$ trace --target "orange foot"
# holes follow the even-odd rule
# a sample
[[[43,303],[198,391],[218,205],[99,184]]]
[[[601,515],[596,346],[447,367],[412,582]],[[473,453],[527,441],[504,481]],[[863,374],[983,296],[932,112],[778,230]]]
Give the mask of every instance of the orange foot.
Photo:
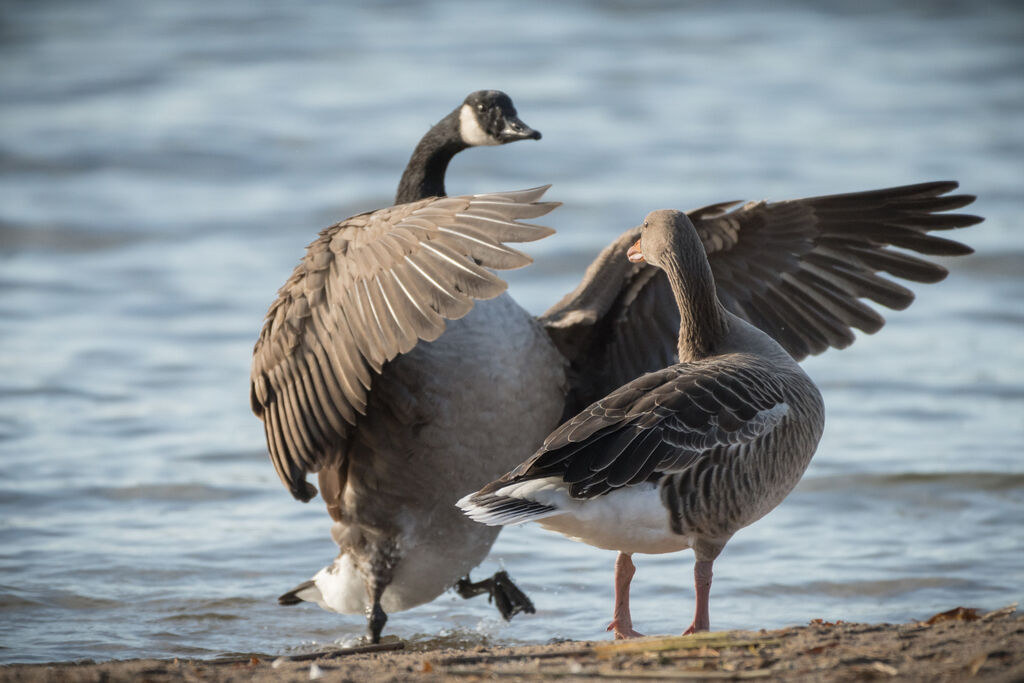
[[[638,632],[633,629],[631,623],[620,624],[614,619],[609,625],[606,630],[614,632],[614,638],[617,640],[622,640],[640,637],[645,635]]]
[[[695,623],[691,623],[691,625],[684,631],[682,635],[688,635],[693,634],[699,632],[705,632],[709,631],[709,627],[698,628]]]

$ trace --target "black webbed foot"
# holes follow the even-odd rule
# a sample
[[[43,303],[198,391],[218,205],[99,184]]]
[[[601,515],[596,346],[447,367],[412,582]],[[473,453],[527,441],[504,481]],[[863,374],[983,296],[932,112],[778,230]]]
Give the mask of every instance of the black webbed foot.
[[[490,578],[473,583],[468,576],[460,580],[455,587],[456,592],[462,597],[468,599],[484,593],[489,594],[489,602],[493,602],[503,617],[507,621],[520,612],[529,613],[535,613],[535,609],[531,599],[514,584],[506,571],[500,571]]]

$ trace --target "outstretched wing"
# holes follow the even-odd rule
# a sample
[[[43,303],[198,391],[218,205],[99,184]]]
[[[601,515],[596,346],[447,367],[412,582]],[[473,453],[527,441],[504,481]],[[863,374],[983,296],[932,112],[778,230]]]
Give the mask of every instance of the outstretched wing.
[[[911,291],[889,277],[924,283],[940,282],[948,273],[944,267],[906,252],[949,257],[973,252],[968,246],[929,233],[970,226],[983,220],[978,216],[948,212],[972,203],[973,195],[949,195],[959,184],[945,181],[854,193],[775,202],[752,202],[731,210],[738,202],[715,204],[688,213],[702,239],[716,282],[719,299],[727,309],[773,336],[797,361],[832,347],[844,348],[854,341],[853,328],[872,334],[882,327],[885,319],[863,299],[897,310],[907,307],[915,297]],[[680,321],[665,275],[654,266],[630,264],[625,257],[629,247],[639,236],[639,228],[632,228],[607,247],[590,266],[581,285],[540,318],[556,343],[572,364],[572,390],[565,411],[570,415],[633,377],[673,362]]]
[[[854,341],[851,327],[872,334],[884,326],[884,318],[860,299],[868,299],[893,310],[903,310],[914,300],[913,292],[880,273],[913,282],[932,283],[943,280],[949,273],[944,267],[895,248],[931,256],[958,256],[974,252],[965,244],[928,233],[974,225],[983,219],[972,215],[941,213],[971,204],[973,195],[947,195],[959,185],[948,181],[772,203],[756,202],[724,214],[702,215],[707,209],[698,210],[696,226],[708,253],[720,299],[726,308],[771,335],[798,360],[833,347],[844,348]]]
[[[278,475],[296,498],[306,501],[317,492],[305,479],[306,474],[337,463],[359,415],[364,413],[374,376],[380,373],[385,363],[412,349],[421,340],[431,341],[443,334],[446,319],[459,319],[472,308],[474,299],[491,299],[506,290],[507,284],[487,269],[512,269],[532,262],[528,256],[503,244],[536,240],[554,233],[552,229],[520,221],[547,214],[559,203],[538,201],[549,186],[516,192],[433,198],[354,216],[320,232],[270,308],[254,350],[250,397],[253,410],[264,422],[269,451]]]

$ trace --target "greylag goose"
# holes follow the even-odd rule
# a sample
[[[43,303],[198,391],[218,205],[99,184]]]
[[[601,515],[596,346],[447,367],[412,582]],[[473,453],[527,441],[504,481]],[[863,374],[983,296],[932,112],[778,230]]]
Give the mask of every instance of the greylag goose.
[[[368,287],[382,260],[400,246],[412,260],[435,258],[372,214],[357,216],[329,229],[313,244],[271,308],[254,352],[250,391],[254,411],[263,421],[270,455],[285,486],[298,500],[309,501],[317,491],[304,477],[316,472],[341,553],[333,563],[279,599],[287,605],[305,599],[344,613],[367,612],[371,639],[378,639],[386,614],[431,600],[453,584],[467,597],[481,589],[463,577],[486,556],[498,530],[471,523],[450,505],[452,492],[496,478],[536,449],[561,420],[625,382],[672,362],[679,319],[661,270],[624,260],[638,233],[631,229],[606,248],[588,269],[579,287],[537,319],[504,294],[476,304],[460,291],[457,307],[433,286],[401,290],[430,321],[429,335],[411,336],[406,322],[392,316],[383,293]],[[878,272],[918,282],[936,282],[947,275],[944,268],[889,247],[940,255],[967,254],[970,248],[926,233],[971,225],[981,218],[944,212],[970,204],[974,197],[949,194],[956,182],[938,182],[866,192],[769,203],[717,204],[688,213],[706,249],[724,308],[771,334],[796,359],[853,341],[851,327],[874,333],[885,322],[861,297],[898,310],[910,304],[914,294]],[[519,122],[507,96],[494,92],[475,93],[437,125],[413,155],[397,196],[400,202],[444,193],[443,174],[452,155],[472,142],[540,137]],[[504,613],[530,609],[528,600],[500,573],[484,585]],[[472,225],[494,241],[505,240],[505,218],[480,215]],[[425,229],[444,230],[446,217],[432,216]],[[526,194],[512,204],[527,206],[540,196]]]
[[[634,570],[632,553],[666,553],[692,548],[695,554],[696,615],[685,633],[709,630],[709,596],[713,563],[734,533],[765,515],[789,494],[808,466],[823,430],[824,410],[820,393],[790,354],[764,332],[724,309],[716,295],[715,282],[698,233],[685,213],[665,210],[650,213],[641,226],[640,239],[628,252],[629,261],[653,264],[664,272],[680,318],[676,364],[636,378],[597,401],[555,430],[532,457],[505,475],[457,502],[470,518],[493,526],[533,521],[576,540],[619,552],[615,566],[615,609],[610,627],[616,638],[636,637],[629,609],[629,589]]]
[[[899,311],[911,305],[915,293],[885,275],[921,283],[938,283],[948,275],[946,268],[907,252],[946,257],[971,254],[974,250],[959,242],[928,233],[972,226],[984,220],[974,215],[948,212],[971,204],[975,196],[949,193],[959,187],[956,181],[938,181],[876,190],[772,202],[723,202],[687,212],[706,251],[723,308],[768,333],[797,361],[833,348],[847,348],[854,340],[853,328],[871,335],[883,327],[885,319],[862,299]],[[665,273],[653,266],[628,262],[627,252],[639,237],[640,227],[625,231],[598,255],[588,268],[579,286],[538,318],[569,365],[569,387],[563,421],[626,382],[673,362],[679,317]]]

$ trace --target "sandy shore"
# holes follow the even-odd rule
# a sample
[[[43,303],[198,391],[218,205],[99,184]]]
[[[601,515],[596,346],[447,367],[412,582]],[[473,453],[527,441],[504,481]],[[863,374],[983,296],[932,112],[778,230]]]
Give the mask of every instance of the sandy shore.
[[[479,647],[469,650],[408,648],[396,642],[290,658],[251,657],[228,660],[136,660],[95,663],[66,663],[0,666],[0,681],[100,682],[129,680],[162,681],[400,681],[483,680],[521,681],[546,679],[575,680],[738,680],[759,679],[775,681],[1024,681],[1024,619],[1013,606],[986,614],[958,607],[924,621],[898,625],[813,622],[807,626],[768,631],[728,631],[681,637],[651,637],[625,642],[568,642],[551,645],[518,647]]]

